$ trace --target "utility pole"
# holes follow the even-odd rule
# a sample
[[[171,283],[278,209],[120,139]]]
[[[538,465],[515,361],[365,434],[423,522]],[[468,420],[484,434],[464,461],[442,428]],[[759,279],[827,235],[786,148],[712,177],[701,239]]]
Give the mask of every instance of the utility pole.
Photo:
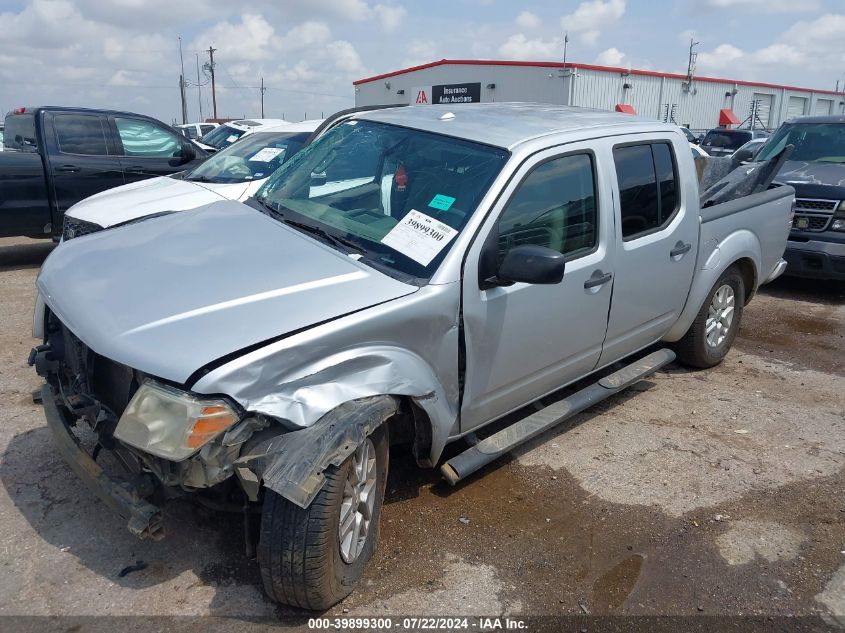
[[[200,122],[204,121],[203,116],[202,108],[201,85],[200,75],[199,54],[195,52],[196,61],[197,83],[198,92],[199,118]]]
[[[261,78],[261,86],[260,90],[261,94],[261,118],[263,119],[265,115],[264,114],[264,95],[266,91],[266,89],[264,86],[264,80],[262,76]]]
[[[210,59],[208,67],[210,73],[212,93],[213,118],[217,120],[216,92],[215,77],[215,66],[213,57],[213,53],[217,50],[210,46],[207,51]]]
[[[181,36],[178,37],[179,43],[180,60],[181,72],[179,82],[182,114],[182,123],[187,124],[187,107],[185,87],[185,75]]]

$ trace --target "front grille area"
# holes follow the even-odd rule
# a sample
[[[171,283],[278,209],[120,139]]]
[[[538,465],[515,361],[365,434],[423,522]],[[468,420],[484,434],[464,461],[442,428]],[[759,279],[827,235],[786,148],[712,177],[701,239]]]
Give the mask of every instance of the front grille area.
[[[81,220],[65,215],[63,222],[63,239],[66,241],[74,238],[79,237],[103,230],[103,227],[98,224]]]
[[[824,212],[826,211],[833,212],[839,202],[832,200],[816,199],[796,198],[795,203],[795,207],[796,211],[801,210],[817,211]]]
[[[830,216],[802,214],[795,214],[793,221],[792,228],[796,230],[817,232],[821,232],[825,230],[830,221]]]
[[[138,378],[131,368],[99,355],[92,350],[50,313],[48,319],[48,334],[49,356],[56,364],[47,378],[59,390],[71,410],[79,410],[79,416],[90,414],[89,422],[94,426],[99,417],[97,412],[104,407],[109,411],[108,418],[115,422],[123,412],[138,386]]]

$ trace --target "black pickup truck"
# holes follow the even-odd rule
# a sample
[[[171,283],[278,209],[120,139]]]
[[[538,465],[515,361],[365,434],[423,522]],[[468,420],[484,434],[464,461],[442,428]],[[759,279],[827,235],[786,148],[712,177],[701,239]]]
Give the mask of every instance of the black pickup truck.
[[[786,122],[773,134],[754,159],[758,161],[768,160],[790,143],[795,149],[775,179],[775,184],[791,185],[795,190],[794,218],[784,257],[788,263],[786,274],[801,277],[845,281],[845,116],[841,115],[799,117]]]
[[[146,116],[125,112],[49,106],[51,107],[19,107],[6,115],[3,150],[0,154],[0,237],[22,236],[57,239],[61,234],[63,213],[75,203],[100,191],[147,178],[166,175],[188,169],[208,157],[203,150],[165,124]]]

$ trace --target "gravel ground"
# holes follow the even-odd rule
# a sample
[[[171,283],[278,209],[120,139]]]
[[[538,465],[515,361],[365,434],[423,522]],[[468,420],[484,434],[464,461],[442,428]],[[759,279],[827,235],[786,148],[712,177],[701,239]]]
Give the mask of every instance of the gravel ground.
[[[629,391],[603,403],[488,468],[454,490],[444,486],[434,472],[417,470],[403,454],[394,454],[383,517],[380,547],[358,591],[326,615],[473,614],[797,615],[814,616],[826,626],[845,625],[845,360],[845,286],[786,279],[764,289],[747,309],[737,345],[720,368],[697,372],[673,365]],[[82,486],[56,454],[41,411],[30,399],[40,380],[26,364],[36,272],[52,245],[27,239],[0,239],[0,399],[5,413],[0,438],[0,615],[217,615],[242,619],[302,615],[276,606],[263,597],[256,563],[244,558],[241,519],[178,501],[165,509],[169,536],[160,543],[137,542],[111,513]],[[120,570],[140,560],[145,569],[119,577]]]

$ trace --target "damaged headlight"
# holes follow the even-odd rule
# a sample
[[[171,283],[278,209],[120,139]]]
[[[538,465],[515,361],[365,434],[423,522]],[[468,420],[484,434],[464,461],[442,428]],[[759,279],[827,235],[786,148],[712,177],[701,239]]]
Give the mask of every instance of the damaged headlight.
[[[238,420],[238,413],[224,400],[199,398],[185,392],[148,380],[140,386],[120,418],[114,433],[115,437],[127,444],[141,450],[172,461],[180,461],[190,456],[217,436],[233,426]]]

